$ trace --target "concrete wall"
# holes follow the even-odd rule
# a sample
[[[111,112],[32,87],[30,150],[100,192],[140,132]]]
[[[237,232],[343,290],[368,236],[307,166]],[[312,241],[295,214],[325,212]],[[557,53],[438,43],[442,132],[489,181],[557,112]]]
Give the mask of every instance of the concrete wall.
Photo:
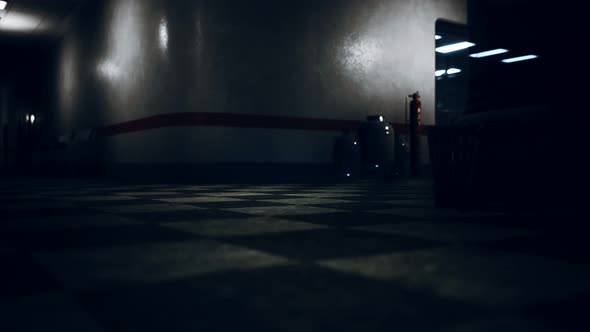
[[[435,21],[439,18],[465,23],[467,13],[466,0],[326,0],[279,1],[263,0],[241,1],[222,0],[208,1],[108,0],[87,2],[80,10],[68,34],[64,37],[59,57],[58,106],[54,115],[56,132],[61,133],[116,124],[157,115],[184,112],[234,113],[361,121],[369,114],[384,114],[389,121],[404,122],[405,95],[419,89],[423,97],[425,125],[434,123],[434,41]],[[162,128],[112,136],[105,140],[101,158],[108,163],[177,162],[234,162],[329,163],[334,132],[276,129],[229,128],[218,126]]]

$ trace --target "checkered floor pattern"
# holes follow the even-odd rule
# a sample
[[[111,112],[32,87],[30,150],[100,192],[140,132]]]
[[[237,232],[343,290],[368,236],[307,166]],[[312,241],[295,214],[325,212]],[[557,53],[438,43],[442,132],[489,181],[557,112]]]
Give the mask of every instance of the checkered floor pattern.
[[[0,184],[0,331],[342,331],[580,331],[590,299],[590,270],[584,236],[561,238],[559,233],[535,226],[534,215],[466,211],[434,208],[430,183],[421,180],[384,184],[365,182],[324,185],[285,184],[267,185],[166,185],[108,184],[86,181],[4,179]]]

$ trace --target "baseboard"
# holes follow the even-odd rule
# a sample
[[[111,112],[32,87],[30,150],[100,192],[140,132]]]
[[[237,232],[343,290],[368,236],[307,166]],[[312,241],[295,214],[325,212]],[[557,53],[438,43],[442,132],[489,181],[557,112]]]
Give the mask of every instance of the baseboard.
[[[292,182],[303,183],[320,183],[337,181],[332,164],[273,163],[231,164],[163,164],[108,164],[101,167],[101,174],[109,178],[143,182],[192,183],[288,183]]]

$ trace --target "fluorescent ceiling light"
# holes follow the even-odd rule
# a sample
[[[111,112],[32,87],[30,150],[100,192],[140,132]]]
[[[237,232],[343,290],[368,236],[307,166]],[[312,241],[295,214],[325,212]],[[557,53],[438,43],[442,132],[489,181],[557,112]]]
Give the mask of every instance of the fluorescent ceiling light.
[[[15,12],[11,10],[4,17],[0,22],[0,31],[3,30],[7,31],[28,32],[34,31],[40,24],[43,18],[41,17],[25,14],[19,12]]]
[[[451,68],[446,71],[448,75],[456,74],[461,72],[461,70],[457,68]]]
[[[470,57],[477,58],[479,58],[491,56],[499,54],[507,53],[508,51],[508,50],[500,48],[498,49],[496,49],[482,52],[471,54]]]
[[[7,6],[7,2],[5,1],[0,1],[0,10],[5,10],[6,6]]]
[[[446,72],[446,70],[442,69],[444,70],[436,70],[435,72],[435,76],[438,77],[439,77],[445,74]]]
[[[475,44],[470,42],[461,42],[457,43],[444,46],[438,47],[435,50],[440,53],[448,53],[465,49],[470,47],[475,46]]]
[[[510,63],[522,61],[533,59],[537,58],[539,56],[533,55],[525,55],[527,56],[522,56],[518,57],[510,58],[502,60],[502,62],[506,63]]]
[[[435,40],[439,40],[442,39],[442,36],[439,35],[435,35]]]

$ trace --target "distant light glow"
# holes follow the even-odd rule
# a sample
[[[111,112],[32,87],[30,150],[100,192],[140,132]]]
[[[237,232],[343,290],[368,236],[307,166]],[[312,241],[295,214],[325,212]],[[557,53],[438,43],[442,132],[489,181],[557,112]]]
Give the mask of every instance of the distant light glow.
[[[31,117],[27,114],[25,117],[25,121],[28,122],[29,122],[30,118]]]
[[[352,175],[349,173],[347,173],[346,176],[349,177]]]
[[[448,75],[456,74],[461,72],[463,70],[456,68],[451,68],[446,71]]]
[[[379,121],[381,122],[385,121],[384,120],[383,116],[379,116]]]
[[[356,140],[355,142],[353,142],[354,145],[358,145],[357,144]]]
[[[377,164],[376,163],[375,168],[379,168],[379,165]]]
[[[391,133],[388,131],[386,131],[386,134],[389,135]]]
[[[442,36],[439,35],[435,35],[435,40],[439,40],[442,39]]]
[[[510,58],[502,60],[503,63],[510,63],[522,61],[538,58],[538,56],[536,55],[525,55],[527,56],[522,56],[518,57]]]
[[[439,47],[435,48],[436,52],[443,53],[448,53],[457,51],[469,48],[475,46],[475,44],[470,42],[461,42],[453,44],[452,44]]]
[[[495,49],[487,51],[471,54],[470,57],[475,58],[481,58],[496,55],[506,53],[508,52],[508,50],[501,48],[497,48],[499,49]]]
[[[162,18],[159,25],[159,46],[161,50],[161,51],[166,52],[168,48],[169,35],[168,34],[168,24],[165,18]]]
[[[0,1],[0,10],[4,10],[6,8],[7,4],[7,2],[5,1]]]
[[[445,74],[446,72],[446,70],[442,69],[444,70],[436,70],[435,72],[435,76],[438,77],[439,77]]]
[[[30,122],[32,125],[35,121],[35,115],[31,115],[30,118]]]
[[[385,130],[389,130],[389,126],[385,126]]]

